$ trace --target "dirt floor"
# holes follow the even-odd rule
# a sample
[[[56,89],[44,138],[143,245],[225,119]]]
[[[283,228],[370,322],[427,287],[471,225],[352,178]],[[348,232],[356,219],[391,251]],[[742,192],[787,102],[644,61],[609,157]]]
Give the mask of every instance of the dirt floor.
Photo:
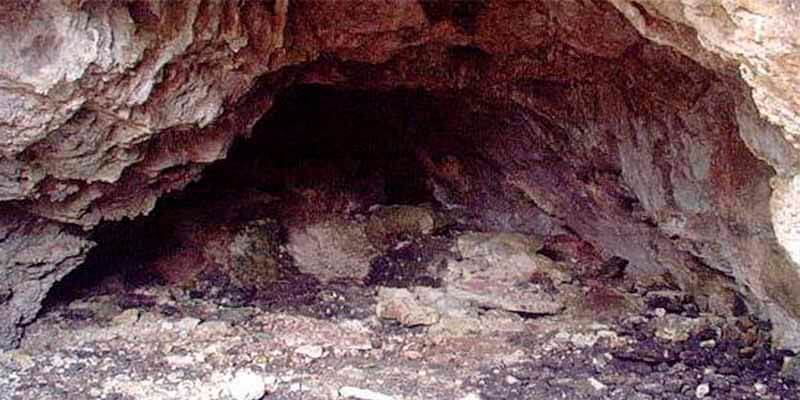
[[[510,265],[518,254],[508,248],[519,238],[469,232],[443,235],[422,235],[404,242],[373,261],[365,280],[339,279],[324,281],[297,271],[282,277],[259,296],[244,296],[235,290],[199,290],[160,285],[110,286],[78,298],[53,304],[29,329],[20,349],[0,354],[0,399],[235,399],[472,399],[796,399],[798,383],[780,373],[786,354],[771,351],[768,344],[769,327],[745,315],[726,319],[703,313],[681,293],[669,290],[622,291],[564,279],[540,279],[538,298],[510,300],[490,286],[471,286],[437,269],[419,267],[424,264],[443,265],[435,254],[450,254],[448,272],[470,260],[494,260]],[[604,315],[590,300],[610,297],[603,290],[615,293],[631,306]],[[535,301],[542,313],[519,311],[520,303]],[[504,251],[480,252],[500,242]],[[488,281],[503,282],[504,277],[494,273]]]

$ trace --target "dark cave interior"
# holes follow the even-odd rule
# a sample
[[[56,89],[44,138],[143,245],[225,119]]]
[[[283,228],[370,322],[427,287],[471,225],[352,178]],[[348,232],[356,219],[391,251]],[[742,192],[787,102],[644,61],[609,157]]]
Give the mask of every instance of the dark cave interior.
[[[98,291],[166,283],[165,278],[148,266],[155,260],[184,246],[181,226],[192,225],[238,224],[267,215],[289,225],[312,221],[321,214],[362,212],[377,204],[436,204],[425,168],[421,163],[419,149],[435,145],[448,151],[473,147],[467,137],[447,134],[447,121],[442,117],[452,115],[452,109],[463,110],[465,106],[456,97],[437,97],[419,90],[396,90],[384,92],[336,89],[317,85],[301,85],[280,95],[275,106],[256,124],[251,137],[236,142],[226,160],[209,166],[201,179],[182,191],[162,198],[152,214],[132,220],[104,223],[95,230],[92,237],[98,244],[84,265],[58,284],[49,295],[46,309]],[[314,199],[301,199],[301,193],[309,188],[323,193]],[[280,199],[280,207],[271,206],[274,199]]]

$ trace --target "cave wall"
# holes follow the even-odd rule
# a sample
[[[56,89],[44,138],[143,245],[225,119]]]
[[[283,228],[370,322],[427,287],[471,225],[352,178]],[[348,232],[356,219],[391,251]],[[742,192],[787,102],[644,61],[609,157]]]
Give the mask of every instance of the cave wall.
[[[20,337],[22,326],[32,321],[37,314],[48,292],[54,284],[83,262],[93,244],[67,227],[39,218],[33,218],[4,210],[0,215],[0,283],[0,301],[2,305],[0,309],[0,342],[5,346],[14,346]]]
[[[623,257],[631,263],[630,273],[640,276],[670,271],[683,288],[695,294],[708,309],[729,315],[735,306],[735,287],[747,297],[766,298],[765,289],[777,276],[758,275],[756,266],[775,261],[775,237],[770,227],[769,182],[775,171],[752,154],[740,137],[736,111],[744,107],[740,84],[729,77],[718,75],[663,47],[635,40],[614,58],[574,51],[558,42],[540,47],[537,52],[516,52],[507,56],[476,52],[465,66],[462,55],[449,47],[408,50],[414,54],[376,68],[365,65],[324,65],[313,68],[305,80],[327,82],[329,74],[338,78],[337,85],[380,88],[395,86],[404,70],[424,71],[402,81],[406,87],[436,88],[444,93],[456,91],[471,104],[463,105],[451,98],[441,102],[457,104],[432,106],[449,120],[438,129],[449,133],[419,143],[422,161],[436,183],[439,201],[452,207],[465,207],[480,215],[486,229],[523,231],[547,236],[573,233],[591,242],[599,253],[591,270],[613,255]],[[558,58],[563,65],[555,69],[546,59]],[[459,74],[466,76],[461,82],[444,78]]]
[[[474,143],[480,141],[485,165],[497,168],[498,190],[452,194],[464,181],[487,172],[450,177],[433,158],[429,165],[446,194],[480,205],[503,204],[519,209],[517,225],[540,221],[532,230],[567,226],[608,253],[622,254],[647,273],[669,270],[702,293],[709,281],[735,288],[778,326],[779,345],[800,348],[797,263],[800,257],[794,200],[797,192],[797,97],[795,4],[783,1],[537,1],[348,3],[278,0],[271,2],[102,2],[65,0],[0,4],[0,212],[12,234],[0,235],[0,249],[4,260],[0,312],[4,331],[11,332],[34,317],[42,297],[52,283],[78,265],[90,245],[85,235],[101,221],[134,217],[149,212],[162,194],[181,189],[200,176],[205,166],[225,157],[235,138],[243,136],[272,104],[275,94],[295,83],[315,83],[381,90],[404,86],[473,97],[475,109],[507,123],[469,134]],[[19,242],[64,244],[65,250],[15,258]],[[563,186],[564,191],[541,191],[542,184]],[[505,158],[507,149],[536,149]],[[619,237],[646,238],[638,246]],[[770,210],[768,181],[776,188]],[[49,273],[28,273],[44,264]],[[510,213],[497,212],[497,223]]]

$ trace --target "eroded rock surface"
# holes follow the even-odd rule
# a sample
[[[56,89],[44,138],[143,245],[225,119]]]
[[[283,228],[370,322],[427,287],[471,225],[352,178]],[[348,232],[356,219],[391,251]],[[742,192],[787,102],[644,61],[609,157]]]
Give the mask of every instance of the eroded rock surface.
[[[256,121],[270,108],[277,94],[293,84],[309,83],[375,91],[397,88],[423,89],[441,100],[421,105],[407,131],[440,130],[419,141],[418,155],[438,201],[449,208],[467,210],[487,229],[576,239],[598,260],[625,258],[631,276],[671,274],[679,286],[697,296],[702,307],[722,313],[731,312],[738,295],[778,326],[778,344],[800,349],[800,310],[793,295],[800,292],[793,207],[799,129],[796,4],[785,1],[573,1],[489,2],[473,6],[460,2],[293,2],[279,0],[272,2],[244,2],[235,7],[215,2],[8,2],[0,5],[0,214],[9,234],[0,235],[0,273],[7,275],[0,293],[2,343],[12,344],[20,325],[30,321],[50,286],[79,264],[89,245],[81,232],[102,222],[147,214],[163,194],[181,189],[201,176],[206,165],[225,157],[235,138],[245,136]],[[449,112],[432,126],[423,110]],[[20,243],[46,243],[19,255]],[[776,197],[770,210],[770,180],[775,176]]]
[[[41,219],[29,219],[9,213],[0,217],[0,289],[0,329],[0,343],[5,347],[15,345],[19,338],[21,326],[31,322],[40,310],[42,302],[52,286],[79,265],[85,258],[92,244],[81,235],[70,232],[58,225]]]

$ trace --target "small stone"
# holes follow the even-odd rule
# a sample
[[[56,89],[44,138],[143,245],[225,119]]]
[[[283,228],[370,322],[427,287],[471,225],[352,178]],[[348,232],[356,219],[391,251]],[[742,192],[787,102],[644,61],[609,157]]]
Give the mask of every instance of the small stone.
[[[322,346],[316,345],[304,345],[295,349],[295,353],[305,356],[312,359],[316,359],[321,358],[324,354],[324,350]]]
[[[760,394],[765,394],[767,391],[768,387],[766,384],[759,382],[758,382],[753,385],[756,392]]]
[[[738,351],[741,356],[749,358],[755,354],[756,350],[753,346],[747,346],[742,348]]]
[[[480,396],[478,394],[474,393],[471,393],[462,398],[459,400],[482,400]]]
[[[705,348],[712,348],[716,347],[716,341],[713,339],[708,339],[710,340],[706,340],[702,341],[699,343],[700,347]]]
[[[784,357],[782,366],[780,375],[787,378],[792,378],[796,380],[800,380],[800,357],[796,356],[792,357]]]
[[[123,326],[127,326],[135,324],[139,320],[140,316],[140,311],[137,309],[127,309],[113,318],[111,322],[115,325]]]
[[[346,386],[339,389],[339,395],[344,398],[356,399],[361,400],[394,400],[394,397],[370,390],[357,388],[355,387]]]
[[[605,358],[605,357],[600,356],[602,357],[593,357],[592,360],[592,365],[597,369],[603,369],[607,366],[608,362]]]
[[[608,387],[607,386],[598,380],[592,377],[591,376],[588,380],[589,384],[597,391],[601,391],[606,389]]]
[[[242,370],[237,372],[233,379],[225,385],[225,392],[234,400],[260,400],[266,395],[266,384],[263,378],[252,371],[246,370]]]
[[[279,383],[279,379],[276,377],[272,375],[265,375],[267,376],[263,376],[263,381],[265,385],[267,392],[274,392],[277,388]]]
[[[190,332],[196,328],[201,322],[201,320],[197,318],[191,317],[185,317],[176,322],[174,325],[175,328],[182,333],[186,333]]]
[[[653,320],[653,325],[655,329],[655,336],[661,339],[672,342],[683,342],[689,339],[691,335],[709,326],[707,321],[703,319],[697,319],[687,318],[673,314],[669,314],[664,317]]]
[[[696,387],[695,394],[696,398],[701,399],[706,397],[710,392],[710,386],[708,383],[705,383],[701,384]]]
[[[193,331],[194,334],[203,336],[212,337],[222,336],[229,331],[230,327],[227,322],[223,321],[205,321],[197,326]]]
[[[505,379],[506,383],[510,385],[515,385],[519,383],[520,381],[519,379],[511,375],[507,375]]]
[[[660,318],[665,316],[667,313],[665,309],[660,307],[654,310],[654,314],[658,317]]]

